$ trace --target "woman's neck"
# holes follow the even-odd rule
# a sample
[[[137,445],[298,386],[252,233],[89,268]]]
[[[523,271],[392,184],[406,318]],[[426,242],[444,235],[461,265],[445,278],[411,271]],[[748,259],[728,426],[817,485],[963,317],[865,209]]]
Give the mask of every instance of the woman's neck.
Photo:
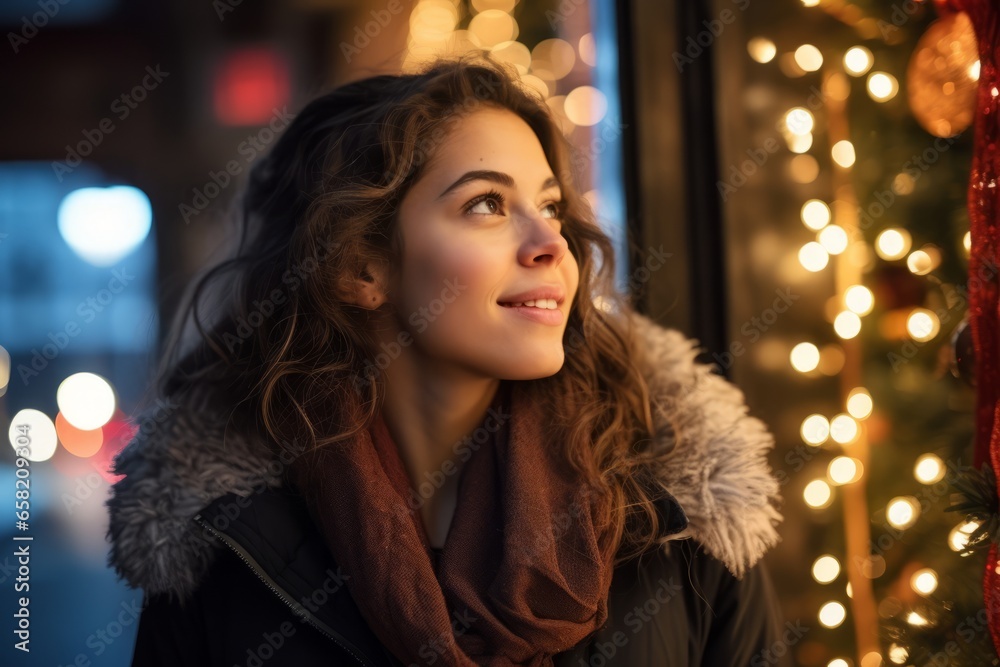
[[[420,361],[416,354],[402,354],[391,362],[386,370],[387,384],[382,416],[397,446],[414,488],[429,480],[425,475],[441,471],[449,460],[457,468],[464,460],[460,455],[463,443],[482,422],[500,386],[500,379],[475,377],[459,372],[449,373],[438,364],[434,367]]]

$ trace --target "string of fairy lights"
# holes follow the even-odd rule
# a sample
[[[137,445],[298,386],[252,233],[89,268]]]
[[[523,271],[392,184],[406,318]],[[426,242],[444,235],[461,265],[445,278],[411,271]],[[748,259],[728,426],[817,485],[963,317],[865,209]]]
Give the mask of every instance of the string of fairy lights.
[[[819,273],[832,262],[841,262],[858,278],[878,261],[904,264],[913,275],[927,276],[941,264],[942,249],[930,243],[914,248],[914,239],[905,228],[894,226],[881,230],[871,245],[855,229],[860,207],[838,197],[829,202],[813,198],[802,203],[799,220],[816,238],[801,245],[797,255],[798,264],[808,272]],[[809,414],[802,419],[800,430],[801,441],[814,450],[832,447],[837,451],[827,466],[824,474],[806,483],[801,496],[808,507],[818,512],[832,505],[838,487],[863,484],[865,473],[862,457],[852,455],[852,447],[864,438],[863,424],[876,408],[870,392],[863,386],[854,386],[845,392],[842,412],[833,415]],[[817,46],[805,43],[779,54],[777,44],[762,35],[748,40],[747,52],[759,64],[775,62],[783,74],[792,79],[824,71],[824,101],[844,102],[850,94],[850,77],[865,78],[865,91],[872,102],[879,105],[893,99],[899,91],[899,81],[891,72],[878,70],[873,52],[860,44],[837,53],[839,61],[827,62]],[[792,346],[788,360],[792,369],[806,375],[818,370],[824,375],[838,375],[845,363],[844,345],[856,338],[876,305],[873,291],[857,280],[848,282],[828,302],[826,312],[834,335],[842,342],[822,346],[806,341]],[[799,105],[785,111],[778,126],[792,155],[788,176],[796,183],[812,183],[819,176],[821,158],[814,146],[815,116],[811,110]],[[922,344],[936,339],[941,331],[940,317],[931,309],[912,306],[896,320],[910,340]],[[884,521],[899,532],[913,526],[921,516],[921,504],[915,494],[891,498],[884,508]],[[927,488],[940,483],[946,475],[946,463],[935,453],[921,453],[911,469],[915,481]],[[836,584],[845,569],[837,555],[823,552],[812,562],[811,575],[821,587]],[[831,144],[828,157],[847,179],[857,159],[854,145],[845,138]],[[847,620],[848,610],[844,603],[832,597],[818,608],[817,619],[824,628],[837,628]],[[930,596],[938,587],[938,573],[924,566],[910,575],[909,586],[920,596]],[[979,524],[964,520],[953,528],[948,538],[949,547],[962,556],[970,535]],[[859,641],[861,667],[883,665],[883,656],[876,643]],[[865,553],[864,575],[873,580],[885,572],[885,561],[880,555]],[[914,177],[904,171],[896,175],[891,183],[894,194],[902,197],[914,191]],[[894,664],[905,664],[910,652],[904,645],[889,644],[886,657]],[[905,614],[906,621],[914,626],[926,625],[930,620],[914,609]],[[827,662],[827,667],[851,667],[850,658],[838,657]],[[965,73],[972,82],[979,79],[978,60]],[[969,254],[972,239],[967,231],[962,240],[965,257]],[[805,7],[819,6],[819,0],[801,0]],[[848,598],[855,597],[850,581],[844,588]],[[870,534],[869,515],[864,512],[864,530]]]

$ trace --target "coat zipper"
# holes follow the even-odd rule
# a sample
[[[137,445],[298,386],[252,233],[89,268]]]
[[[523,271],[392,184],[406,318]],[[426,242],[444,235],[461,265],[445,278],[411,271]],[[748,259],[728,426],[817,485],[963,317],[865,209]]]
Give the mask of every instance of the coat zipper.
[[[314,627],[322,634],[339,646],[361,664],[367,667],[374,667],[370,662],[361,656],[361,652],[349,642],[327,625],[315,617],[300,605],[291,600],[280,586],[269,577],[260,566],[239,544],[211,526],[199,513],[193,519],[233,550],[276,595],[285,604],[297,615]]]

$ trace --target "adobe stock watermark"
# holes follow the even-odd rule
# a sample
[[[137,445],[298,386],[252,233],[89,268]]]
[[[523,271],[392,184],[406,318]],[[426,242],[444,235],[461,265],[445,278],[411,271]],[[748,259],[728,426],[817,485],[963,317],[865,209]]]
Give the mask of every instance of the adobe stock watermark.
[[[891,33],[898,31],[927,3],[916,0],[905,0],[903,3],[892,4],[889,21],[880,18],[877,22],[877,26],[883,39],[888,40]]]
[[[389,0],[384,9],[369,11],[372,19],[366,22],[363,26],[359,25],[355,26],[352,42],[342,41],[339,45],[342,54],[348,64],[368,46],[370,45],[372,40],[378,37],[389,24],[393,18],[402,12],[403,8],[401,0]]]
[[[731,8],[726,8],[719,12],[718,18],[710,20],[703,20],[704,30],[699,31],[696,36],[689,35],[685,43],[684,52],[676,51],[671,55],[678,72],[682,72],[687,65],[691,65],[699,57],[722,35],[726,27],[736,21],[736,15]],[[731,0],[740,12],[745,11],[750,4],[750,0]]]
[[[422,507],[446,482],[448,478],[459,472],[461,468],[454,461],[467,462],[473,455],[485,443],[511,419],[511,413],[505,413],[501,408],[489,408],[481,426],[477,427],[473,432],[457,441],[452,447],[453,457],[445,460],[437,471],[425,471],[424,476],[427,480],[420,483],[416,489],[411,486],[406,502],[408,510],[407,514],[412,515]]]
[[[769,136],[763,143],[762,147],[748,148],[745,152],[748,158],[737,164],[731,164],[728,171],[728,177],[724,180],[718,180],[716,184],[720,196],[723,202],[745,185],[756,172],[765,165],[772,156],[781,149],[781,141],[775,136]],[[789,115],[784,116],[775,123],[774,130],[779,135],[786,129],[797,134],[803,133],[812,121],[805,112],[793,110]],[[805,103],[809,111],[815,111],[823,105],[826,98],[825,94],[814,85],[810,85],[810,94]]]
[[[94,629],[92,633],[87,636],[85,644],[90,651],[77,653],[72,660],[66,663],[66,667],[89,667],[92,663],[90,658],[102,656],[125,632],[126,628],[135,624],[140,618],[142,611],[148,605],[149,595],[120,602],[120,609],[112,620]],[[62,667],[64,663],[60,662],[58,667]],[[130,641],[133,636],[129,634]]]
[[[418,335],[424,333],[441,315],[449,304],[453,303],[468,287],[456,279],[446,279],[439,296],[410,314],[408,321]],[[394,341],[380,343],[381,352],[377,353],[374,360],[366,359],[363,370],[354,376],[354,383],[359,390],[363,390],[370,384],[373,377],[386,368],[402,354],[404,348],[408,347],[415,342],[414,337],[408,330],[400,330]]]
[[[56,358],[63,352],[73,339],[83,331],[81,324],[91,324],[137,276],[127,274],[125,269],[112,270],[112,277],[108,282],[106,287],[81,301],[74,310],[81,320],[70,319],[60,329],[47,334],[48,342],[39,350],[35,348],[30,349],[32,355],[29,365],[18,364],[17,371],[25,387],[32,379],[39,376],[48,366]]]
[[[667,605],[683,591],[683,587],[675,582],[673,576],[666,580],[661,577],[656,583],[657,587],[641,605],[637,605],[623,616],[623,622],[632,632],[631,637],[622,630],[615,631],[607,641],[595,641],[593,645],[593,654],[586,660],[581,658],[578,663],[582,667],[606,667],[611,664],[614,657],[623,648],[649,623],[661,613],[663,607]]]
[[[110,117],[104,117],[98,123],[96,128],[82,130],[83,138],[72,146],[66,144],[66,158],[62,161],[53,161],[51,165],[58,181],[62,182],[65,175],[69,174],[82,163],[82,159],[92,154],[95,148],[101,144],[107,135],[112,134],[116,128],[114,120]],[[116,97],[110,104],[110,111],[118,121],[123,121],[148,97],[149,93],[156,89],[171,73],[161,70],[160,63],[154,67],[150,66],[145,67],[146,75],[130,90]]]
[[[159,431],[162,425],[182,404],[171,397],[157,399],[154,405],[144,410],[138,423],[138,428],[131,437],[130,441],[147,439],[153,434]],[[100,489],[107,489],[108,483],[106,479],[95,470],[86,475],[78,478],[71,492],[64,492],[61,496],[64,509],[71,515]]]
[[[546,10],[544,15],[552,32],[556,32],[559,28],[561,23],[563,23],[571,16],[575,13],[580,6],[586,4],[589,0],[560,0],[556,8]]]
[[[937,336],[931,336],[932,330],[924,330],[915,332],[925,338],[921,340],[913,338],[907,340],[895,351],[886,352],[887,360],[892,371],[897,372],[914,358],[924,346],[933,341],[937,340]],[[947,295],[948,307],[937,308],[934,312],[937,318],[939,327],[946,325],[955,317],[962,317],[967,310],[969,289],[961,285],[957,285],[951,293]],[[969,278],[970,286],[980,290],[981,283],[993,283],[997,281],[998,267],[987,260],[984,264],[980,265],[975,275]]]
[[[37,5],[41,11],[33,13],[30,17],[26,16],[22,17],[20,30],[16,33],[9,31],[7,37],[12,49],[15,54],[34,37],[38,34],[39,30],[48,24],[50,20],[58,14],[62,6],[68,4],[71,0],[38,0]]]
[[[957,624],[954,632],[946,636],[952,636],[957,634],[962,643],[961,645],[956,639],[949,639],[943,649],[933,654],[925,664],[934,667],[948,667],[956,662],[952,660],[964,651],[962,644],[969,645],[973,643],[979,635],[989,631],[989,609],[985,606],[973,616],[969,615]]]
[[[965,477],[975,469],[958,461],[947,460],[946,465],[946,473],[945,478],[932,485],[924,486],[919,493],[914,495],[920,506],[919,511],[921,516],[926,516],[933,506],[952,493],[955,480]],[[869,557],[854,556],[855,565],[864,572],[871,567],[872,556],[883,557],[905,536],[906,529],[897,529],[886,520],[879,526],[885,530],[874,540],[869,540]]]
[[[418,648],[418,655],[425,660],[427,665],[433,665],[444,655],[449,652],[450,641],[465,634],[476,620],[480,619],[472,614],[467,608],[460,612],[456,610],[451,613],[452,619],[450,623],[451,627],[450,631],[443,631],[438,635],[430,639]],[[411,663],[410,667],[420,667]]]
[[[763,667],[777,663],[809,632],[810,628],[802,624],[801,620],[796,620],[794,624],[790,621],[785,622],[784,631],[779,639],[760,651],[751,658],[750,667]]]
[[[602,123],[599,135],[595,134],[588,144],[584,146],[579,146],[574,143],[571,147],[572,153],[570,163],[576,170],[581,170],[589,164],[593,162],[621,137],[624,131],[630,125],[624,124],[619,116]]]
[[[276,287],[262,300],[253,300],[251,309],[246,316],[240,315],[236,318],[236,327],[234,331],[226,331],[222,337],[223,343],[231,354],[252,336],[255,331],[282,305],[286,302],[290,294],[295,291],[316,272],[333,251],[342,245],[339,241],[328,239],[318,250],[315,255],[307,256],[284,271],[281,277],[282,287]]]
[[[940,158],[943,153],[948,151],[964,133],[960,133],[947,138],[938,137],[933,141],[933,145],[926,148],[919,154],[913,154],[902,166],[900,171],[910,177],[915,184]],[[871,202],[865,206],[859,206],[857,210],[858,224],[850,229],[852,241],[864,240],[863,232],[870,228],[887,213],[897,200],[897,194],[890,189],[875,191],[873,196],[876,201]]]
[[[179,203],[178,210],[186,225],[201,213],[232,183],[234,178],[241,173],[245,167],[253,162],[291,121],[295,116],[287,112],[287,106],[280,110],[273,108],[273,115],[266,125],[244,139],[237,147],[237,152],[244,160],[231,159],[218,172],[210,170],[206,182],[200,187],[193,187],[190,203]]]
[[[740,328],[740,333],[747,338],[750,344],[756,343],[777,321],[801,296],[793,293],[790,287],[775,289],[775,297],[770,307],[766,308],[743,323]],[[716,352],[711,355],[717,363],[724,369],[730,369],[737,359],[747,352],[747,348],[741,340],[735,340],[730,343],[729,349],[720,353]]]

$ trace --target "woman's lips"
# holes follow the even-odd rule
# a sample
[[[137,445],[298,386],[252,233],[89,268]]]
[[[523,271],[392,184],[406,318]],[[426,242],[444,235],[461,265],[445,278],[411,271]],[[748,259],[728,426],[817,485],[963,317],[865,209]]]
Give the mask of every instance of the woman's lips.
[[[552,325],[559,325],[563,323],[564,319],[564,313],[559,309],[546,309],[530,306],[507,306],[501,304],[501,308],[514,314],[543,324]]]

